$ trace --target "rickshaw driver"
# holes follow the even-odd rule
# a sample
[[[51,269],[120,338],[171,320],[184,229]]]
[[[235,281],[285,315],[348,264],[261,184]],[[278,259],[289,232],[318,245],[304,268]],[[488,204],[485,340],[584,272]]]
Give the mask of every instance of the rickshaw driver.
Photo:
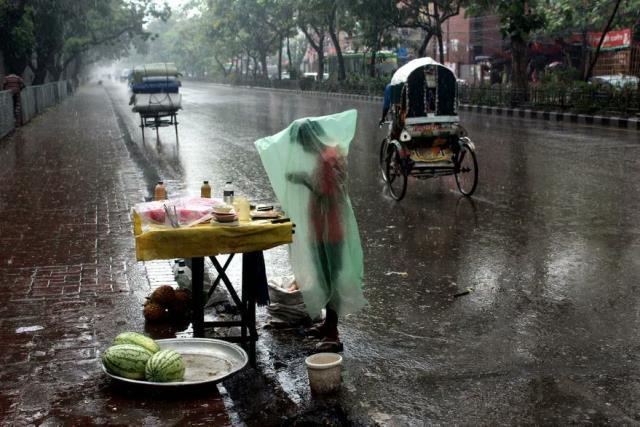
[[[382,117],[379,123],[380,128],[383,125],[386,120],[386,118],[391,106],[391,96],[392,88],[391,90],[391,85],[390,83],[385,86],[383,104]]]

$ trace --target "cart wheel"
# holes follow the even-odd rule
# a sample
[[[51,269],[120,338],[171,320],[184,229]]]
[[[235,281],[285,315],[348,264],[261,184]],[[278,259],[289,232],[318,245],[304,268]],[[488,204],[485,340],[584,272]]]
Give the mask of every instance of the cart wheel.
[[[389,151],[388,146],[389,148],[388,141],[390,140],[386,136],[381,142],[380,146],[379,155],[379,167],[382,177],[383,181],[386,182],[387,180],[386,168],[387,158]]]
[[[467,143],[463,143],[459,153],[457,154],[455,180],[460,192],[466,196],[471,196],[474,192],[476,188],[478,179],[478,167],[475,152]]]
[[[388,153],[386,161],[386,168],[387,184],[390,193],[393,198],[398,201],[402,200],[405,195],[407,186],[407,174],[402,165],[400,154],[397,147],[392,145],[388,145]]]

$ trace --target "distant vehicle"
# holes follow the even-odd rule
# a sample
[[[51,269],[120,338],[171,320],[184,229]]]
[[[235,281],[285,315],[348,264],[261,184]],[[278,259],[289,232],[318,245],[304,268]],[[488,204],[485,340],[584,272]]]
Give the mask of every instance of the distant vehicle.
[[[289,73],[283,72],[282,73],[280,77],[283,80],[289,80],[290,78],[290,77]],[[278,76],[277,71],[276,73],[271,74],[270,73],[269,78],[273,80],[278,80]]]
[[[640,78],[632,75],[627,75],[620,74],[616,75],[605,75],[592,77],[589,81],[595,84],[599,84],[613,87],[618,88],[628,88],[637,89],[640,84]]]
[[[130,71],[129,69],[123,69],[121,72],[119,77],[120,81],[125,82],[129,81]]]
[[[314,80],[318,80],[318,73],[316,72],[306,72],[302,75],[306,78],[313,78]],[[327,80],[329,77],[329,73],[324,73],[323,76],[323,80]]]

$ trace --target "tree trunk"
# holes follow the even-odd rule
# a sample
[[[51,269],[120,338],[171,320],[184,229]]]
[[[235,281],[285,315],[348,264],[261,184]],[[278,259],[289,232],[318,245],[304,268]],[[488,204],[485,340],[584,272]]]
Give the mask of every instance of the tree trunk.
[[[282,80],[282,54],[283,48],[282,44],[283,44],[282,36],[280,36],[279,40],[278,59],[278,80]]]
[[[371,57],[371,61],[369,65],[369,74],[372,78],[376,76],[376,59],[377,51],[381,50],[382,40],[382,34],[380,34],[376,41],[375,45],[373,48]]]
[[[433,35],[433,33],[429,32],[428,31],[418,51],[418,56],[420,57],[424,57],[429,43]]]
[[[438,1],[433,2],[436,30],[436,35],[438,44],[438,48],[440,63],[444,63],[444,52],[442,38],[442,23],[440,22],[440,18],[438,8]],[[435,58],[435,53],[434,56]]]
[[[324,53],[322,48],[318,52],[318,73],[317,80],[321,82],[324,78]]]
[[[292,58],[290,46],[290,41],[289,36],[287,36],[286,41],[286,47],[288,62],[288,67],[289,77],[292,81],[293,80],[297,79],[297,72],[294,71]]]
[[[314,27],[315,34],[319,37],[317,42],[312,38],[310,33],[304,28],[301,28],[302,31],[312,47],[316,52],[318,56],[318,76],[317,80],[320,81],[324,78],[324,45],[325,31],[319,31]]]
[[[33,85],[40,85],[44,84],[46,77],[47,73],[47,69],[46,66],[42,65],[39,62],[38,65],[34,72],[34,78],[32,82]]]
[[[445,62],[444,51],[443,44],[442,33],[440,32],[437,36],[438,45],[439,53],[440,63],[444,64]]]
[[[268,73],[267,60],[267,52],[263,50],[260,54],[260,61],[262,65],[262,70],[263,78],[268,79],[269,77]]]
[[[55,67],[50,70],[49,71],[50,74],[54,82],[55,82],[59,81],[63,70],[59,67]]]
[[[599,42],[592,59],[589,64],[585,77],[585,82],[590,78],[598,58],[600,51],[602,45],[607,32],[608,32],[611,27],[614,18],[618,10],[621,0],[617,0],[614,9],[607,22],[602,32]]]
[[[339,36],[334,27],[330,27],[329,33],[333,44],[336,50],[336,54],[338,63],[338,80],[346,80],[346,75],[344,59],[340,45],[339,40]]]
[[[223,63],[219,60],[217,56],[214,55],[213,57],[216,63],[219,67],[221,70],[223,74],[223,77],[227,78],[228,72],[226,68],[225,68]]]
[[[511,38],[512,60],[512,76],[514,84],[514,88],[516,89],[516,101],[521,102],[527,101],[528,97],[527,55],[527,45],[522,39],[516,38]]]
[[[375,77],[376,75],[376,65],[377,49],[373,48],[371,52],[371,57],[369,65],[369,73],[370,77]]]
[[[587,37],[588,33],[586,29],[583,29],[582,34],[582,50],[581,54],[582,56],[581,73],[583,78],[583,81],[586,77],[589,61],[589,56],[588,39]]]
[[[32,84],[35,85],[39,85],[44,84],[47,74],[48,70],[54,65],[54,58],[52,53],[45,51],[38,51],[36,55],[36,63],[37,65],[34,71],[34,78]]]

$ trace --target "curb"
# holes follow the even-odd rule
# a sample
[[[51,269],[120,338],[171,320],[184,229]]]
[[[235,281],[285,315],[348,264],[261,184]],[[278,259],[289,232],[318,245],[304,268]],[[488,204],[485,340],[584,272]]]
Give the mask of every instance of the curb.
[[[640,130],[640,118],[634,117],[625,117],[594,115],[579,114],[568,112],[548,111],[517,108],[513,108],[486,106],[471,104],[460,104],[458,109],[465,111],[504,116],[535,119],[558,122],[564,122],[622,128]]]
[[[615,127],[625,129],[631,129],[640,130],[640,118],[636,117],[597,116],[555,111],[533,110],[529,109],[487,106],[471,104],[459,104],[459,110],[480,113],[510,117],[537,119],[549,121],[596,125],[607,127]],[[254,90],[285,93],[328,98],[336,98],[357,100],[361,101],[381,103],[383,100],[383,96],[373,96],[334,92],[306,91],[295,89],[290,89],[272,88],[253,86],[234,86],[229,84],[213,83],[211,84],[228,87],[236,87]]]

